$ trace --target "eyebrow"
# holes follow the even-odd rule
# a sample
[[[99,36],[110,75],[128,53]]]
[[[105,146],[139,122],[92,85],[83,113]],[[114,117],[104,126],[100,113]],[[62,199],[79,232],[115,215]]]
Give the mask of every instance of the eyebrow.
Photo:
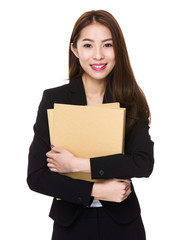
[[[94,42],[94,40],[87,38],[86,38],[81,41],[87,41]],[[101,41],[104,42],[111,41],[112,39],[113,38],[109,38]]]

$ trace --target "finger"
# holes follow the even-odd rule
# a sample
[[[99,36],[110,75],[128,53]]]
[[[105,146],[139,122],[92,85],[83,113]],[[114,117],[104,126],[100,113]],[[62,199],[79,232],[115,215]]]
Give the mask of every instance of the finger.
[[[126,184],[130,184],[131,182],[131,180],[127,179],[115,179],[119,182],[126,183]]]
[[[58,172],[56,168],[50,168],[49,167],[50,171],[54,172]]]
[[[126,182],[125,187],[126,190],[131,189],[131,183],[127,183]]]
[[[55,165],[51,163],[48,163],[47,166],[49,168],[55,168]]]
[[[120,179],[121,182],[130,183],[131,183],[131,180],[129,179]]]
[[[47,152],[46,155],[47,157],[52,158],[58,153],[59,153],[64,149],[56,148],[58,147],[53,147],[52,150]]]
[[[129,196],[132,191],[130,189],[126,192],[125,197],[125,199]]]
[[[113,178],[114,181],[119,182],[127,182],[127,183],[131,181],[128,179],[121,179]]]
[[[48,163],[54,163],[54,160],[50,158],[48,158],[46,159]]]
[[[130,185],[125,185],[125,191],[128,191],[130,189]]]
[[[51,151],[50,151],[46,153],[46,156],[49,158],[53,158],[54,157],[54,153]]]
[[[51,152],[47,152],[46,155],[47,157],[52,159],[55,160],[58,154],[59,153],[55,152],[49,151]]]
[[[124,190],[128,190],[131,186],[131,183],[128,181],[118,181],[121,183]]]
[[[59,153],[64,149],[59,148],[55,146],[51,145],[51,148],[54,152]]]

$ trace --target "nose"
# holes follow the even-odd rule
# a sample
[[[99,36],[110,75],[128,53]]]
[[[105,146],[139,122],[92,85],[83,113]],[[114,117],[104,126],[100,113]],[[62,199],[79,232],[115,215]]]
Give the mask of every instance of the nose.
[[[104,59],[104,55],[103,50],[101,47],[97,47],[94,49],[93,58],[93,59],[98,60],[98,61]]]

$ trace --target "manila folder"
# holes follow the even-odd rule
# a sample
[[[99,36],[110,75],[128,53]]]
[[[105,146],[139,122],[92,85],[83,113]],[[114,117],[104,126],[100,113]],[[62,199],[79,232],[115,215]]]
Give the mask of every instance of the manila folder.
[[[77,157],[84,158],[88,158],[104,156],[121,153],[123,153],[124,146],[125,130],[125,120],[126,108],[119,108],[118,104],[113,106],[106,104],[90,106],[71,105],[61,104],[54,104],[54,109],[48,110],[48,115],[50,132],[51,144],[60,148],[66,149],[72,153]],[[101,180],[91,179],[91,174],[79,172],[80,173],[70,173],[62,174],[72,178],[79,179],[97,182]]]

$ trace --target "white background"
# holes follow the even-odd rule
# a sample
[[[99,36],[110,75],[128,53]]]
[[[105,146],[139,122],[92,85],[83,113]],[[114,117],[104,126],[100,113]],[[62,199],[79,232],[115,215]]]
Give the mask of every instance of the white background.
[[[33,132],[32,128],[35,121],[38,106],[44,89],[62,85],[68,77],[68,44],[73,25],[79,16],[84,12],[90,10],[104,9],[112,13],[118,21],[124,33],[131,62],[136,78],[146,95],[151,109],[152,121],[150,133],[155,144],[155,170],[149,179],[133,179],[142,210],[142,215],[146,230],[148,240],[188,239],[187,224],[188,207],[187,186],[187,133],[187,104],[188,100],[187,93],[187,87],[188,73],[187,69],[188,55],[188,39],[187,28],[188,18],[186,1],[180,0],[141,0],[90,1],[26,0],[1,0],[0,5],[0,50],[1,110],[1,157],[0,186],[1,202],[0,206],[1,224],[0,238],[4,240],[9,239],[50,239],[52,230],[52,220],[48,218],[48,214],[52,198],[30,191],[26,183],[28,149],[33,137]]]

